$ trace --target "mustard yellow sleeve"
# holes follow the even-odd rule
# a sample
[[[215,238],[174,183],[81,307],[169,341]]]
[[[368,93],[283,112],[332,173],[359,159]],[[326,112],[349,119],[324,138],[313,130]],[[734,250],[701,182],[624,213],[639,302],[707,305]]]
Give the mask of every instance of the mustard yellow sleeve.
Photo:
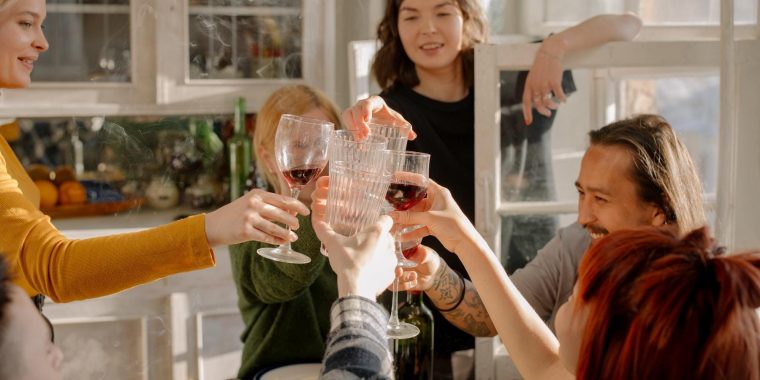
[[[15,282],[30,295],[41,293],[59,303],[108,295],[134,286],[159,279],[172,274],[210,267],[215,264],[214,253],[208,244],[205,232],[205,215],[198,215],[162,226],[139,232],[82,240],[70,240],[61,235],[46,216],[23,194],[17,182],[8,172],[5,158],[0,153],[0,250],[10,262]]]

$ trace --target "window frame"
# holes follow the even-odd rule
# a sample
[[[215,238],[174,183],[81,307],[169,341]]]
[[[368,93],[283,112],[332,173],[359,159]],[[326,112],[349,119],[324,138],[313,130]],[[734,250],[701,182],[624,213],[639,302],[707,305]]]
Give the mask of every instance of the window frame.
[[[716,239],[731,250],[747,248],[760,245],[760,238],[754,230],[752,221],[760,212],[760,202],[754,201],[756,189],[760,188],[760,169],[757,158],[756,146],[760,143],[760,128],[756,128],[756,120],[760,119],[755,93],[760,86],[760,34],[756,26],[751,29],[751,38],[738,40],[732,17],[732,1],[722,3],[721,40],[657,41],[615,42],[581,53],[565,57],[566,68],[591,68],[597,70],[589,113],[593,125],[603,125],[617,117],[617,112],[608,106],[616,101],[615,86],[610,85],[610,72],[622,73],[626,70],[665,69],[674,72],[694,70],[720,70],[721,94],[720,114],[718,188],[716,194],[706,194],[705,209],[717,211]],[[499,73],[503,70],[529,70],[539,46],[535,44],[480,44],[475,48],[475,149],[476,227],[500,259],[501,215],[558,214],[576,211],[573,202],[538,202],[511,204],[501,201],[501,182],[500,111]],[[478,338],[476,342],[475,368],[477,379],[497,378],[494,354],[500,350],[498,339]],[[742,186],[738,186],[737,180],[742,179]]]
[[[672,23],[644,24],[638,38],[644,40],[680,40],[689,39],[693,40],[710,39],[719,39],[721,35],[721,27],[720,23]],[[583,20],[563,22],[549,21],[545,19],[546,0],[535,1],[525,0],[516,0],[519,2],[520,16],[518,31],[521,34],[537,36],[546,36],[560,31],[574,25]],[[752,38],[758,34],[758,25],[757,24],[742,24],[734,26],[734,34],[740,39],[747,39]],[[626,0],[623,11],[638,14],[640,0]],[[760,19],[760,5],[758,5],[756,20]],[[505,8],[509,4],[505,2]]]

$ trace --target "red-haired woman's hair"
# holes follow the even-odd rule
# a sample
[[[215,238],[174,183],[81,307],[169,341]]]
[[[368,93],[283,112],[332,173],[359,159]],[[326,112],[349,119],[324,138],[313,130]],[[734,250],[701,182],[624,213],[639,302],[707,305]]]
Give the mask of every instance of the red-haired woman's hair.
[[[593,245],[585,255],[579,267],[578,307],[590,307],[582,339],[576,375],[580,379],[760,379],[760,319],[756,311],[760,304],[760,251],[725,256],[722,249],[715,247],[705,228],[696,229],[682,239],[675,228],[651,228],[614,232]]]

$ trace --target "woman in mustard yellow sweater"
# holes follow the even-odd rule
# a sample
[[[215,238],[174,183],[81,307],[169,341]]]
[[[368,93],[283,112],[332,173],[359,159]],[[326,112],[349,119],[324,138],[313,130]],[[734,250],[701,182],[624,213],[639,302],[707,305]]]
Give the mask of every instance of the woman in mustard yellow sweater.
[[[258,190],[252,191],[223,207],[207,214],[194,216],[163,226],[139,232],[84,240],[70,240],[61,235],[46,216],[38,208],[40,197],[37,189],[3,137],[0,135],[0,249],[9,263],[15,282],[31,296],[42,294],[59,303],[102,296],[177,273],[214,266],[215,260],[212,246],[233,244],[253,240],[276,244],[284,243],[284,239],[295,240],[296,236],[274,223],[284,223],[297,230],[299,222],[294,214],[308,215],[310,210],[296,199]],[[43,34],[42,23],[46,15],[46,0],[0,0],[0,88],[23,88],[28,86],[34,62],[49,46]]]

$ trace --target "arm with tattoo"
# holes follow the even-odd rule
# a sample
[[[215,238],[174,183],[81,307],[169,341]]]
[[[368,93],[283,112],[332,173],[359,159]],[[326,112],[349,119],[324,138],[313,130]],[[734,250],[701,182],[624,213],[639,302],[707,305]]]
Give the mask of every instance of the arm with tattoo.
[[[447,320],[462,330],[474,336],[495,336],[497,332],[475,287],[469,280],[461,278],[461,275],[448,267],[443,259],[439,258],[441,264],[433,284],[425,292],[437,308]]]

